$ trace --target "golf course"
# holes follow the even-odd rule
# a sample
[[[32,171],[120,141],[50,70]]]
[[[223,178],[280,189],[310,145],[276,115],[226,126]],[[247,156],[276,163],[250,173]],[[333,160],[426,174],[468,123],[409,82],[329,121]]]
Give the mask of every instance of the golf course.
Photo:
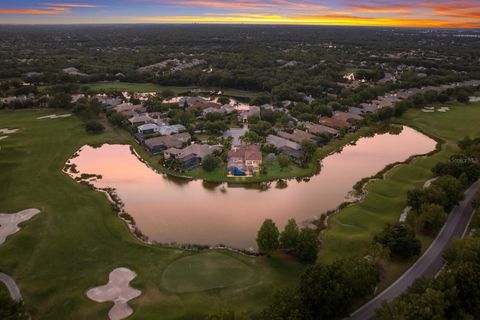
[[[21,231],[10,237],[0,247],[0,271],[12,276],[20,287],[27,307],[33,319],[105,319],[112,303],[96,303],[86,297],[86,290],[107,282],[109,272],[118,267],[127,267],[139,275],[130,284],[142,292],[141,296],[129,302],[135,313],[129,319],[150,319],[159,314],[165,319],[203,319],[206,315],[232,310],[239,320],[259,311],[270,301],[276,290],[294,286],[305,266],[286,254],[278,253],[270,257],[251,257],[225,250],[210,250],[195,252],[141,243],[117,216],[104,194],[94,191],[87,185],[78,183],[62,172],[65,163],[83,144],[93,145],[131,143],[131,138],[123,131],[108,126],[104,134],[92,135],[86,133],[82,123],[76,116],[54,119],[36,119],[53,113],[47,110],[0,110],[0,128],[20,129],[0,142],[0,181],[2,188],[0,195],[0,212],[13,213],[28,208],[38,208],[42,213],[21,225]],[[371,181],[367,186],[368,193],[362,202],[349,206],[330,217],[318,258],[318,263],[327,263],[346,255],[363,256],[374,234],[380,231],[387,222],[397,221],[405,206],[407,191],[424,184],[431,176],[431,168],[437,163],[448,159],[457,149],[456,142],[466,136],[480,137],[480,104],[451,104],[449,113],[423,113],[418,110],[411,110],[394,122],[412,127],[442,142],[440,151],[428,156],[415,158],[388,171],[383,179]],[[387,274],[381,286],[391,283],[412,261],[401,264],[392,261],[386,266]],[[422,239],[424,250],[431,239]]]

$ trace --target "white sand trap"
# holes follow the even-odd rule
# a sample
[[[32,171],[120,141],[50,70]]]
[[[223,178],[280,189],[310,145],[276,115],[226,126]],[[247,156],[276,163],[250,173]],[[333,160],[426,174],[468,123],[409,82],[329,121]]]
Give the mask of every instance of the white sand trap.
[[[106,285],[93,288],[87,291],[87,296],[91,299],[97,302],[103,302],[110,301],[114,302],[114,306],[109,311],[108,315],[111,320],[120,320],[126,318],[132,314],[133,310],[129,306],[127,302],[141,295],[141,291],[130,287],[129,283],[138,275],[136,273],[126,268],[117,268],[112,271],[109,276],[109,281]]]
[[[2,140],[8,138],[8,136],[0,136],[0,140]]]
[[[450,108],[448,107],[442,107],[438,109],[438,111],[444,113],[450,111]]]
[[[5,129],[0,129],[0,134],[6,134],[6,135],[15,133],[20,129],[13,129],[3,128]]]
[[[28,220],[39,213],[40,213],[40,210],[32,208],[33,209],[27,209],[14,214],[0,214],[0,245],[4,243],[7,237],[19,231],[20,229],[18,225],[23,222]]]
[[[39,119],[53,119],[62,118],[66,118],[71,116],[71,114],[64,114],[60,115],[52,114],[53,115],[49,115],[36,118]]]
[[[423,108],[421,111],[425,113],[434,113],[435,111],[435,110]]]
[[[423,188],[425,189],[429,188],[432,184],[432,183],[438,179],[438,177],[433,177],[435,178],[432,178],[426,181],[424,184]]]

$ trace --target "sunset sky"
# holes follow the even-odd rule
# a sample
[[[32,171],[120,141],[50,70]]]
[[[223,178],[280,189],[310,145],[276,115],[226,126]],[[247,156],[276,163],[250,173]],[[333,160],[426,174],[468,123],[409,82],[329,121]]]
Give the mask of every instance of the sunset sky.
[[[455,0],[451,1],[439,0],[407,0],[403,1],[391,0],[232,0],[96,0],[64,2],[29,0],[0,0],[0,24],[35,24],[40,23],[51,24],[80,23],[199,23],[292,24],[319,25],[391,26],[414,27],[457,27],[480,28],[480,0]]]

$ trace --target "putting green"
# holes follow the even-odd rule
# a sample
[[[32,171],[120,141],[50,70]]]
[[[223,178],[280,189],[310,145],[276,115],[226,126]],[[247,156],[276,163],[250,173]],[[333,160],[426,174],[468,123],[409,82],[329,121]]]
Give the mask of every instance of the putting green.
[[[229,287],[244,284],[252,278],[253,274],[251,267],[239,260],[223,253],[211,251],[201,253],[188,256],[179,259],[170,264],[165,270],[162,276],[162,287],[171,292],[180,293],[204,291],[211,289],[216,289]]]

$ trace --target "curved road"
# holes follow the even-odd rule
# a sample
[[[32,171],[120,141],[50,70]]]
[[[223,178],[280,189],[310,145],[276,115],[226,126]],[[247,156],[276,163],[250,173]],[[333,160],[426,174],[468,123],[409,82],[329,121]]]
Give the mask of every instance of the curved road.
[[[9,276],[5,274],[0,272],[0,282],[3,282],[7,288],[9,292],[12,299],[16,301],[20,301],[22,300],[22,296],[19,288],[13,279]]]
[[[352,314],[349,319],[358,320],[364,320],[373,319],[375,315],[375,310],[380,307],[383,301],[390,301],[408,289],[408,288],[417,278],[424,277],[433,277],[438,274],[444,265],[442,253],[448,246],[454,237],[463,237],[467,230],[474,211],[471,204],[475,196],[480,189],[480,179],[465,192],[465,199],[454,208],[450,214],[443,228],[427,250],[416,262],[413,266],[409,269],[394,283],[377,296],[364,305]]]

